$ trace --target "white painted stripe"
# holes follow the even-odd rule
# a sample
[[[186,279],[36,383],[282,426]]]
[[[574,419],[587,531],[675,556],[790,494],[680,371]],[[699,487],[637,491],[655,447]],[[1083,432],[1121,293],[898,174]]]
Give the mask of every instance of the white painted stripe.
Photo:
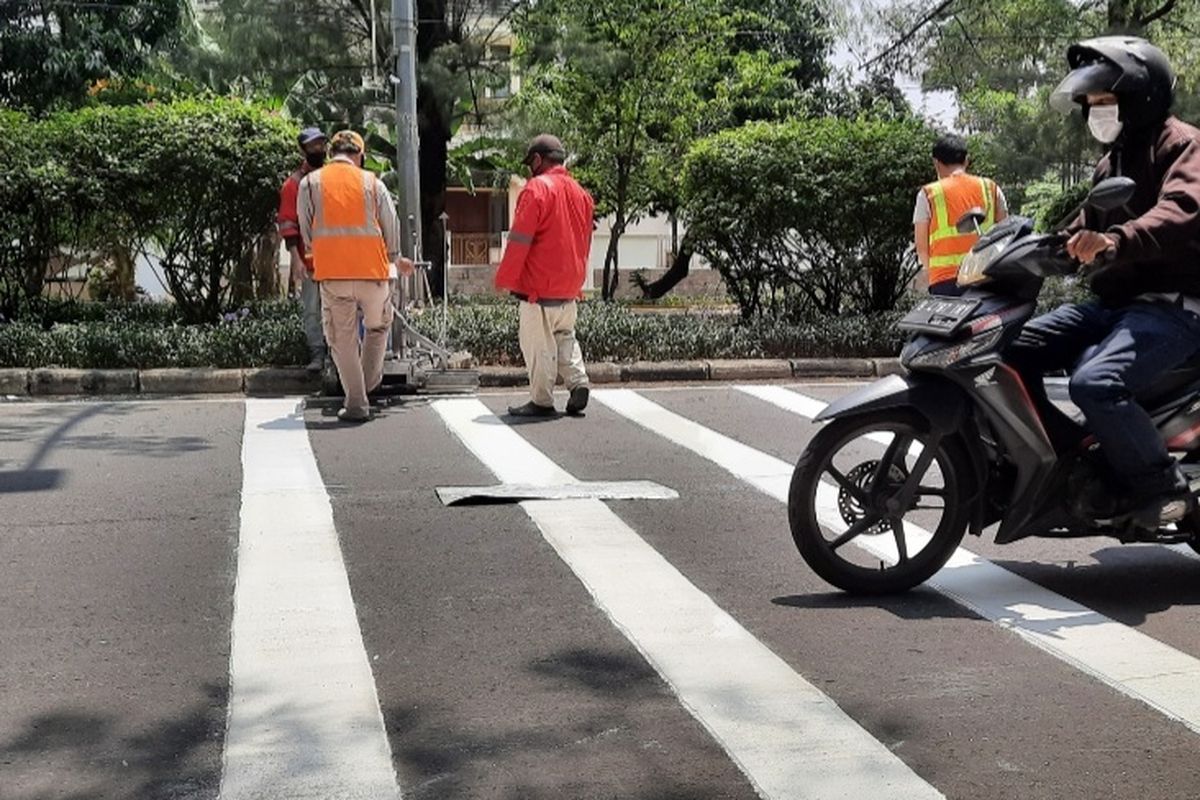
[[[762,795],[770,800],[892,798],[935,798],[943,796],[918,776],[683,576],[600,500],[528,501],[521,504],[562,559],[576,573],[601,608],[675,691],[685,708],[712,734]],[[502,480],[529,483],[534,475],[553,485],[573,479],[509,427],[501,426],[478,399],[436,401],[434,407],[454,434]]]
[[[735,387],[739,391],[751,395],[792,413],[811,419],[817,416],[828,405],[824,402],[778,386],[740,385]],[[887,447],[892,438],[885,434],[869,434],[866,438]],[[909,455],[915,458],[923,449],[920,443],[914,443],[909,451]]]
[[[294,800],[338,797],[349,800],[394,800],[400,796],[373,678],[358,623],[328,498],[309,441],[299,400],[248,400],[242,457],[244,475],[231,653],[231,696],[220,800]]]
[[[987,619],[1013,631],[1031,644],[1200,733],[1200,661],[1186,654],[1006,570],[960,547],[944,569],[928,582],[931,586]],[[704,457],[785,504],[792,465],[747,446],[663,408],[631,390],[593,390],[592,398],[653,432]],[[846,529],[836,508],[836,490],[827,484],[820,486],[817,497],[819,520],[838,531]],[[886,560],[896,560],[894,543],[889,537],[860,537],[853,542]],[[910,541],[923,543],[930,535],[916,526],[906,525]]]

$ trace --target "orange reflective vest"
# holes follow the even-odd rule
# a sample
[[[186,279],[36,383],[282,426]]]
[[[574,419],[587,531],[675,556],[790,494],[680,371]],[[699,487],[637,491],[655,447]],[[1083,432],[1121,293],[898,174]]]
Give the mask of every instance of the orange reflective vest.
[[[383,232],[379,223],[374,175],[349,163],[334,161],[308,176],[313,207],[312,212],[311,247],[315,280],[387,280],[389,276],[389,261]]]
[[[995,223],[997,193],[995,182],[989,179],[960,173],[922,187],[931,208],[929,235],[929,286],[956,279],[960,263],[979,239],[976,233],[960,234],[956,227],[958,220],[972,208],[983,208],[987,217],[981,228],[986,233]]]

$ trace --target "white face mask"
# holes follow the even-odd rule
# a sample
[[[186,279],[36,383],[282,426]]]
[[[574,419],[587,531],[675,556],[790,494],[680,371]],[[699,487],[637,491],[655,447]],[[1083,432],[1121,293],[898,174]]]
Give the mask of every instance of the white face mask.
[[[1120,134],[1123,128],[1123,123],[1119,118],[1119,105],[1104,105],[1102,106],[1092,106],[1089,111],[1088,120],[1088,127],[1094,137],[1101,142],[1107,144],[1114,142]]]

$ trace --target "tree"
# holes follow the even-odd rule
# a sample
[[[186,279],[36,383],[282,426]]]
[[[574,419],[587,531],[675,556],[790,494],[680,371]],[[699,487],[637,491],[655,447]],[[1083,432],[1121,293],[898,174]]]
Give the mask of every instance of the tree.
[[[762,312],[813,311],[828,315],[891,310],[919,268],[912,250],[911,209],[915,188],[927,179],[932,132],[916,120],[824,118],[784,123],[752,123],[740,129],[725,131],[696,143],[685,162],[685,217],[698,251],[718,269],[746,318]]]
[[[97,81],[114,77],[137,75],[178,40],[189,13],[189,0],[107,0],[102,3],[36,2],[32,0],[8,0],[0,5],[0,103],[41,113],[55,106],[74,106],[83,102],[90,87]]]
[[[519,102],[558,106],[553,118],[563,121],[560,131],[579,155],[577,173],[596,196],[599,212],[613,217],[602,282],[602,296],[612,298],[619,276],[619,242],[629,225],[650,212],[671,212],[678,207],[679,163],[693,140],[714,131],[752,119],[781,116],[800,109],[800,88],[824,76],[824,55],[830,37],[815,4],[760,0],[724,3],[713,0],[618,0],[602,4],[579,0],[541,0],[523,7],[514,18],[514,28],[523,45],[526,79]]]
[[[218,91],[265,93],[283,98],[292,115],[309,124],[354,127],[365,134],[375,167],[394,170],[396,134],[393,88],[388,78],[392,65],[391,3],[380,0],[373,5],[367,0],[333,0],[319,4],[301,0],[223,0],[203,19],[206,38],[193,44],[192,52],[180,63],[186,73]],[[420,139],[421,223],[425,238],[424,255],[435,263],[435,282],[440,280],[443,250],[439,218],[445,207],[445,190],[451,176],[465,176],[471,167],[487,166],[486,154],[478,146],[450,147],[464,122],[481,126],[503,105],[487,92],[507,80],[507,62],[493,53],[514,3],[503,0],[417,0],[418,124]],[[394,189],[397,183],[385,174],[385,179]]]
[[[1047,93],[1066,73],[1065,50],[1071,42],[1110,32],[1124,32],[1144,36],[1166,49],[1180,75],[1178,112],[1187,118],[1197,106],[1196,89],[1200,74],[1193,40],[1200,27],[1200,4],[1170,0],[1101,0],[1081,4],[1072,0],[992,0],[986,4],[964,0],[919,1],[895,4],[879,20],[891,43],[872,60],[877,67],[911,70],[913,63],[926,90],[952,90],[957,96],[962,127],[978,134],[977,141],[998,169],[996,177],[1011,189],[1012,199],[1019,200],[1023,186],[1048,176],[1066,187],[1089,176],[1099,150],[1078,119],[1067,121],[1046,106]]]

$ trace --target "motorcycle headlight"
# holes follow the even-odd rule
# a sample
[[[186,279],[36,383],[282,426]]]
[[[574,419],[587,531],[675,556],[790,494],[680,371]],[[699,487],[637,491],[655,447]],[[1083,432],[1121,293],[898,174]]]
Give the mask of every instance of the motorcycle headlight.
[[[960,265],[957,277],[957,284],[961,287],[974,285],[982,282],[987,279],[985,272],[986,268],[997,259],[1000,255],[1015,238],[1015,234],[999,239],[984,247],[972,251],[966,255]]]

